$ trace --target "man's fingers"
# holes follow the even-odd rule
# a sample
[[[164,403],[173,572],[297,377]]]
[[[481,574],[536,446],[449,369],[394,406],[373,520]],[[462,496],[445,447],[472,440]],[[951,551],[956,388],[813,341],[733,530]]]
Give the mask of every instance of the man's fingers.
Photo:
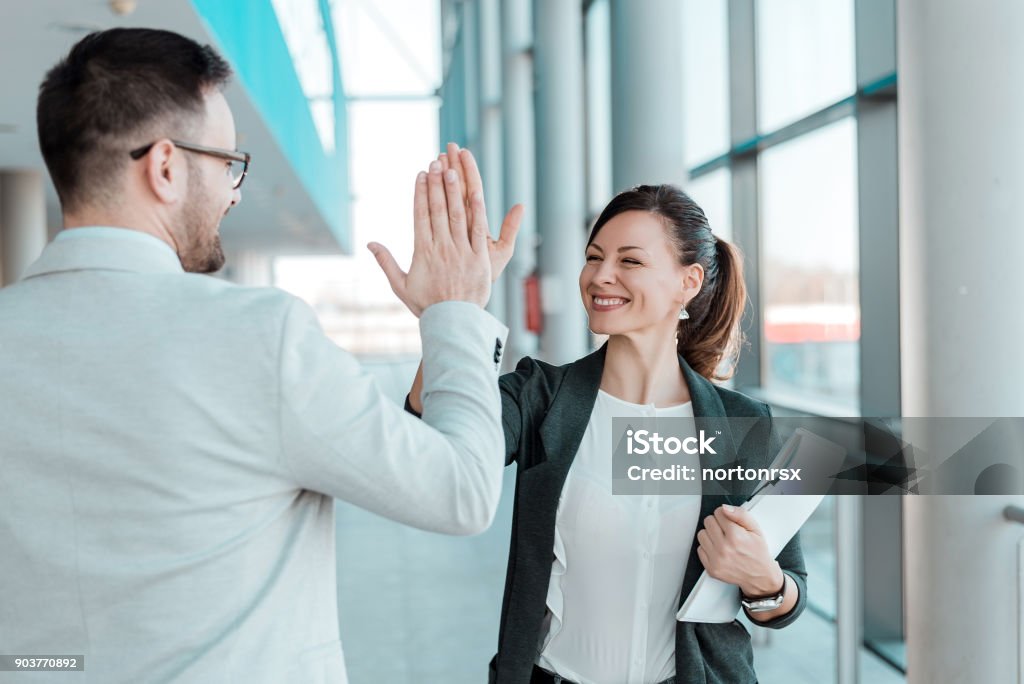
[[[478,192],[482,195],[484,190],[479,170],[474,157],[469,150],[464,149],[460,151],[459,156],[464,174],[465,187],[469,197]]]
[[[468,189],[466,175],[460,152],[459,146],[455,143],[449,142],[447,145],[447,156],[450,168],[454,169],[458,175],[458,179],[461,187],[465,193]]]
[[[379,243],[371,242],[367,246],[373,255],[386,276],[393,291],[397,296],[404,301],[405,281],[407,275],[400,267],[388,249]]]
[[[421,171],[417,176],[415,184],[414,203],[414,250],[426,250],[433,242],[430,221],[427,181],[427,174]]]
[[[455,244],[466,246],[470,245],[465,208],[462,201],[461,190],[458,175],[453,168],[444,172],[444,183],[447,199],[449,224],[452,240]]]
[[[464,173],[463,181],[466,183],[464,187],[464,194],[466,198],[466,205],[469,209],[470,230],[474,232],[479,229],[487,233],[488,239],[490,230],[487,226],[487,210],[483,200],[483,183],[480,179],[480,170],[476,168],[476,161],[467,149],[460,149],[459,154],[460,165]],[[481,197],[478,204],[473,200],[477,196]]]
[[[427,179],[427,192],[431,231],[432,237],[435,244],[451,243],[451,232],[449,222],[448,207],[440,162],[436,161],[430,163],[430,169]]]
[[[470,238],[472,249],[478,253],[486,253],[488,249],[489,234],[483,197],[482,193],[478,192],[470,196],[471,220]]]

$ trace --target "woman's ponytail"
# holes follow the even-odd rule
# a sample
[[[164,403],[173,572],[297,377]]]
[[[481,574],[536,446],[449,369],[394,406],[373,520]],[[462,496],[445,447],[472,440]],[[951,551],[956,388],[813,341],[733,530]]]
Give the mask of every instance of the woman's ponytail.
[[[737,247],[713,235],[714,245],[714,257],[710,269],[705,265],[705,278],[700,292],[691,302],[689,308],[690,318],[679,322],[677,337],[677,350],[697,373],[711,380],[726,380],[733,375],[742,343],[741,323],[747,296],[742,270],[742,255]]]

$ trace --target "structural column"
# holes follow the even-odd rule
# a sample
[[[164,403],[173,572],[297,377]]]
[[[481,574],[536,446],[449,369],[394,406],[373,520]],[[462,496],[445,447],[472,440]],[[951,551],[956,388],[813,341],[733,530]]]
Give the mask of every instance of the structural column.
[[[638,184],[683,183],[687,176],[683,151],[682,43],[680,39],[683,20],[682,3],[677,0],[611,0],[612,118],[613,184],[616,192]]]
[[[900,416],[899,318],[899,237],[897,127],[897,104],[895,86],[880,87],[896,72],[895,0],[859,0],[855,1],[856,72],[858,89],[870,94],[859,99],[857,110],[857,166],[859,247],[860,355],[860,409],[863,416]],[[857,562],[856,566],[838,563],[837,622],[838,684],[861,681],[860,642],[877,643],[897,642],[904,639],[902,552],[902,496],[865,497],[837,496],[837,523],[855,533],[837,537],[837,555],[850,554]]]
[[[29,170],[0,172],[0,284],[7,285],[19,280],[28,266],[38,258],[47,242],[46,211],[43,176],[40,172]]]
[[[763,311],[760,288],[760,226],[758,182],[758,155],[746,155],[732,160],[730,173],[731,181],[731,207],[734,242],[744,251],[744,273],[749,301],[754,305],[746,308],[742,324],[748,347],[742,352],[734,378],[735,387],[739,389],[760,387],[762,383],[762,353],[760,332],[763,328]],[[730,0],[728,4],[730,107],[730,145],[734,146],[755,137],[758,131],[757,119],[756,19],[755,0]]]
[[[514,363],[523,356],[536,354],[538,346],[537,335],[528,331],[526,325],[525,280],[533,274],[536,266],[535,177],[535,154],[532,57],[531,0],[502,0],[503,98],[503,154],[505,163],[504,196],[506,203],[523,203],[526,208],[514,255],[507,268],[506,287],[506,324],[510,329],[505,357]]]
[[[586,323],[578,288],[578,278],[583,259],[586,221],[585,190],[583,31],[581,7],[578,0],[537,0],[534,4],[535,19],[536,127],[537,185],[540,285],[543,320],[540,348],[542,359],[562,365],[581,357],[586,351]]]
[[[507,207],[503,197],[502,112],[502,83],[501,11],[498,0],[479,0],[475,14],[477,38],[475,42],[479,67],[479,101],[475,103],[479,108],[479,146],[474,151],[479,161],[487,207],[488,220],[492,235],[496,239]],[[506,275],[494,283],[488,309],[499,320],[508,321],[505,283],[511,278]],[[516,358],[507,363],[515,363]]]
[[[902,404],[904,416],[1024,416],[1024,355],[1020,355],[1024,321],[1015,300],[1023,290],[1024,220],[1024,171],[1019,158],[1024,145],[1024,48],[1017,31],[1024,23],[1024,5],[1016,0],[994,0],[981,6],[964,3],[936,3],[929,0],[899,0],[897,7],[897,49],[898,53]],[[1024,599],[1018,546],[1024,527],[1001,519],[1001,509],[1009,503],[1024,504],[1020,495],[960,497],[924,496],[906,498],[904,517],[908,683],[1022,682],[1021,658]],[[934,435],[907,436],[926,448]]]

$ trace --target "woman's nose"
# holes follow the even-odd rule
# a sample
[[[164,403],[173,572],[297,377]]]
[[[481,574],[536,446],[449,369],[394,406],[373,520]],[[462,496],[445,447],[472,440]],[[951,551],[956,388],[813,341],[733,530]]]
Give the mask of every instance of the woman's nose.
[[[611,283],[616,281],[617,277],[616,269],[613,263],[605,261],[600,264],[594,279],[599,282],[604,282]]]

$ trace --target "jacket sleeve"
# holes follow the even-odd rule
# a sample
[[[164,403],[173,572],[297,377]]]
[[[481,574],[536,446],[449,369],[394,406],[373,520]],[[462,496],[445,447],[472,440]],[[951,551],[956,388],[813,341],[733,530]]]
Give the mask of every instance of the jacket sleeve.
[[[536,368],[536,362],[525,356],[517,365],[516,370],[499,377],[499,388],[502,406],[502,421],[505,445],[505,466],[509,465],[516,460],[520,450],[524,422],[527,416],[523,409],[528,405],[524,399],[526,386]],[[408,393],[404,403],[405,411],[417,417],[422,417],[412,406]]]
[[[528,394],[529,381],[538,370],[536,361],[529,357],[524,357],[518,363],[515,371],[502,375],[499,379],[499,386],[502,408],[502,421],[505,443],[505,466],[517,460],[521,452],[522,440],[530,423],[528,409],[530,405]]]
[[[791,577],[798,590],[798,601],[789,612],[765,622],[754,622],[757,626],[775,629],[784,627],[795,621],[807,606],[807,573],[802,552],[799,533],[797,533],[781,551],[776,558],[783,572]],[[782,441],[772,421],[769,425],[770,432],[768,440],[767,463],[782,449]],[[772,414],[769,405],[763,405],[767,417],[771,422]]]
[[[283,328],[279,356],[279,416],[280,452],[285,471],[298,486],[347,501],[393,520],[428,530],[452,534],[474,534],[485,530],[492,521],[500,495],[502,474],[502,433],[495,355],[496,342],[502,342],[508,330],[480,308],[465,302],[443,302],[429,307],[419,318],[424,352],[424,420],[416,420],[383,394],[373,377],[362,369],[353,356],[336,346],[322,331],[311,309],[296,299],[289,308]]]

